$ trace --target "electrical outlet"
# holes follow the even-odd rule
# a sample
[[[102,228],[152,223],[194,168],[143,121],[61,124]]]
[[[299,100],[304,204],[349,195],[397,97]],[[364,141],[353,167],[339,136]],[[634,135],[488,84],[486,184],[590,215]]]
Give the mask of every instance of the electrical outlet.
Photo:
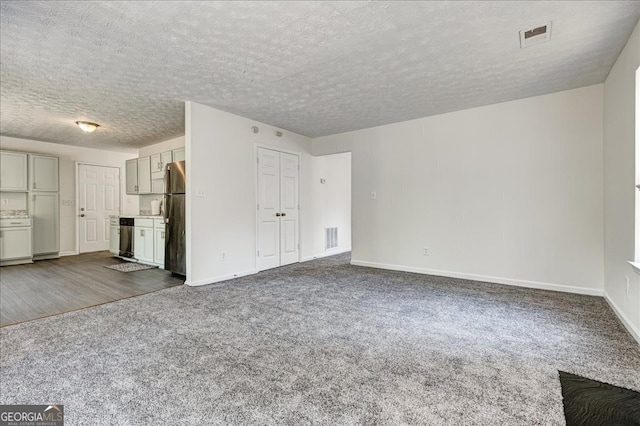
[[[373,190],[370,194],[370,199],[372,200],[376,200],[377,198],[377,193],[374,191]]]
[[[221,261],[225,261],[226,259],[226,252],[222,252],[221,255]]]
[[[426,256],[430,255],[429,254],[429,249],[428,247],[424,247],[423,251],[423,255]]]
[[[5,205],[9,204],[9,200],[7,199],[2,199],[2,204]]]

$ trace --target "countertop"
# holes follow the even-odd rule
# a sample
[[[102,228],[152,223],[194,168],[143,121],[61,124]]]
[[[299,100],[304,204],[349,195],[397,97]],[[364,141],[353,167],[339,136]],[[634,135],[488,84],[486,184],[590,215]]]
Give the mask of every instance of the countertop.
[[[113,218],[121,218],[119,217],[128,218],[142,218],[157,219],[161,219],[165,216],[161,215],[111,215],[108,217]]]

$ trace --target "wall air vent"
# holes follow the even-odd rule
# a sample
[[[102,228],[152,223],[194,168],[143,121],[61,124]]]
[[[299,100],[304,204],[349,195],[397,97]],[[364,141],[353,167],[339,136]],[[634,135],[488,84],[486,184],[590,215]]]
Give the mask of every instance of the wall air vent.
[[[338,247],[338,228],[336,227],[333,227],[329,228],[325,228],[325,250],[328,250],[333,249]]]
[[[551,21],[541,26],[530,29],[520,31],[520,44],[522,48],[548,41],[550,40],[551,32]]]

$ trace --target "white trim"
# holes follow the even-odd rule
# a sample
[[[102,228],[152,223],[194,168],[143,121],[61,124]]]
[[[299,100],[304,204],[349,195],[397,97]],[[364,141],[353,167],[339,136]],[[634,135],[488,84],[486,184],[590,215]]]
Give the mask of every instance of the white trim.
[[[604,298],[611,308],[616,315],[628,331],[636,341],[640,344],[640,330],[636,329],[629,319],[626,316],[623,312],[616,304],[606,291],[604,291]]]
[[[208,278],[203,279],[195,281],[192,281],[188,279],[185,281],[185,285],[192,286],[199,286],[217,283],[218,282],[225,281],[250,275],[252,275],[258,272],[255,269],[229,274]]]
[[[60,257],[67,256],[77,255],[79,254],[76,249],[76,251],[70,251],[60,252],[59,255]]]
[[[603,296],[603,290],[558,284],[498,277],[447,271],[436,270],[400,265],[385,264],[365,261],[351,260],[352,265],[400,271],[439,276],[465,279],[469,280],[487,282],[522,287],[556,291],[596,296]]]
[[[300,262],[305,262],[313,260],[340,254],[344,253],[349,252],[351,251],[351,247],[346,249],[332,250],[324,253],[305,257],[300,260]]]
[[[632,267],[635,273],[640,274],[640,263],[631,261],[628,261],[628,262]]]

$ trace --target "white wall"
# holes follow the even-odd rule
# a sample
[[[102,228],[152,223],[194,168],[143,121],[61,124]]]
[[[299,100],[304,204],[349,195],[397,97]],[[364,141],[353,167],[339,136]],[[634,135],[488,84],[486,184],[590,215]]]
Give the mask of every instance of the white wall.
[[[138,157],[144,157],[184,147],[185,145],[185,137],[181,136],[176,138],[161,142],[141,148],[140,148]],[[155,199],[162,200],[162,194],[152,194],[148,195],[139,195],[139,207],[140,211],[150,211],[151,209],[150,202]]]
[[[302,261],[349,251],[351,247],[351,152],[331,155],[311,157],[311,170],[309,174],[311,195],[305,217],[306,229],[314,234],[306,237],[302,250]],[[326,227],[338,227],[338,247],[330,250],[325,250],[325,231]],[[322,178],[326,183],[320,183]]]
[[[636,174],[635,155],[636,144],[635,125],[635,73],[640,64],[640,25],[639,23],[604,83],[604,236],[605,293],[609,302],[638,341],[640,341],[640,276],[634,273],[627,261],[634,260],[634,212],[636,191],[634,187]],[[629,279],[629,294],[626,290],[626,280]]]
[[[300,241],[303,257],[325,254],[312,252],[318,247],[316,240],[320,232],[313,228],[322,222],[316,218],[323,215],[319,203],[314,202],[314,185],[311,178],[314,169],[330,172],[331,167],[338,167],[339,161],[330,167],[331,160],[317,166],[310,152],[310,138],[284,130],[282,138],[275,135],[276,128],[272,126],[192,102],[186,102],[185,134],[187,170],[187,285],[197,285],[210,283],[256,272],[256,148],[258,144],[300,153]],[[259,126],[259,134],[252,133],[252,126]],[[205,192],[205,197],[195,197],[196,192]],[[332,171],[333,175],[340,176],[346,173]],[[221,252],[226,252],[226,260],[221,260]]]
[[[60,197],[60,248],[61,254],[72,254],[77,253],[76,240],[76,227],[77,207],[75,203],[76,191],[76,162],[118,167],[120,168],[121,191],[121,212],[127,214],[138,214],[138,200],[136,196],[126,196],[125,191],[125,161],[138,156],[133,153],[125,153],[44,142],[0,136],[0,149],[52,155],[59,157]],[[71,200],[73,205],[63,205],[64,200]]]
[[[312,145],[314,154],[352,151],[352,259],[354,264],[593,294],[602,294],[603,278],[602,84],[583,88],[314,139]],[[422,255],[425,247],[429,248],[429,256]],[[371,200],[371,192],[376,192],[377,200]]]

